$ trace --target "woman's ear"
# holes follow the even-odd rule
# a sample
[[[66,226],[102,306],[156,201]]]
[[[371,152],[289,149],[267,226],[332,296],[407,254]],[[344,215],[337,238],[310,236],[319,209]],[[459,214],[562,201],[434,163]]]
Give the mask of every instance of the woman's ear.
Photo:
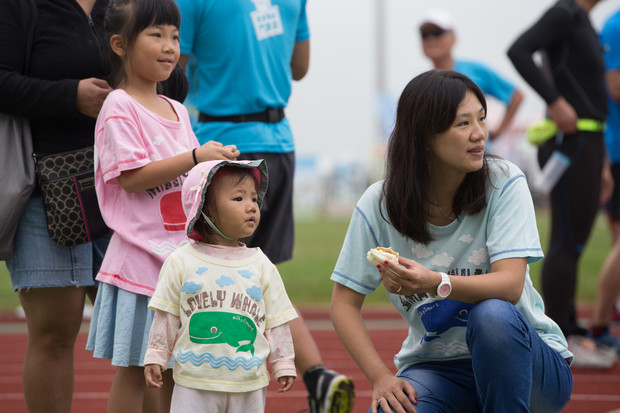
[[[119,56],[124,57],[126,53],[125,44],[124,40],[122,36],[118,34],[117,34],[110,36],[110,46],[113,52]]]

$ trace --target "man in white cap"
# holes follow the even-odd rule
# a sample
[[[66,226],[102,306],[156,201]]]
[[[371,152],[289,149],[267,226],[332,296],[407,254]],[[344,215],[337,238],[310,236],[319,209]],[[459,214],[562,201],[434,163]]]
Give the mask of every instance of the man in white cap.
[[[507,129],[518,109],[523,99],[523,94],[513,85],[487,66],[478,62],[459,60],[455,60],[452,54],[452,49],[456,41],[454,30],[454,22],[450,14],[442,10],[435,9],[428,12],[421,21],[419,25],[419,32],[421,37],[423,52],[433,63],[435,69],[454,70],[471,78],[480,88],[485,95],[491,96],[505,104],[506,108],[503,118],[497,127],[489,132],[491,139],[502,135]]]

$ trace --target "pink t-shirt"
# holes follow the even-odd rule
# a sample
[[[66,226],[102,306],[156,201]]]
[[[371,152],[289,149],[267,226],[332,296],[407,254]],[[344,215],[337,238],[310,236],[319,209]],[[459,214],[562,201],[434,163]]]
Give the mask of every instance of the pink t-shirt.
[[[168,99],[177,114],[179,121],[170,121],[146,109],[124,91],[119,89],[110,93],[106,99],[97,120],[95,132],[95,181],[98,199],[103,217],[113,234],[97,279],[134,293],[152,296],[155,288],[162,263],[174,249],[189,241],[184,231],[186,219],[181,202],[181,190],[186,174],[160,186],[133,193],[123,190],[118,181],[121,172],[142,167],[153,161],[165,159],[188,151],[199,146],[191,127],[187,110],[181,103]]]

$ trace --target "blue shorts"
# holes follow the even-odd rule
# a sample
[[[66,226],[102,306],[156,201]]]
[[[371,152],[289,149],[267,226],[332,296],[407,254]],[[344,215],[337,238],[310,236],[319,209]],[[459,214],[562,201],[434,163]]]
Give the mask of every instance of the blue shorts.
[[[99,269],[109,241],[109,237],[105,237],[89,243],[72,247],[63,247],[53,242],[48,234],[46,218],[43,202],[40,194],[33,194],[22,215],[15,238],[15,255],[6,261],[6,266],[9,271],[14,291],[30,288],[53,287],[84,287],[96,285],[95,276]]]

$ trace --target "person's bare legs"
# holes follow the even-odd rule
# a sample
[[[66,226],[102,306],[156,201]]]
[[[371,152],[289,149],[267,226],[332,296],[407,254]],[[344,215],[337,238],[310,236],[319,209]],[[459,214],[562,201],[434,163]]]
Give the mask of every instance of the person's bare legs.
[[[163,386],[158,389],[146,387],[143,402],[143,413],[166,413],[170,411],[171,400],[174,387],[174,382],[172,376],[172,369],[167,369],[162,374],[163,382]]]
[[[292,320],[289,324],[293,340],[295,355],[295,364],[297,369],[302,377],[310,368],[318,365],[322,365],[323,363],[320,353],[315,341],[307,327],[298,309],[296,308],[299,318]]]
[[[28,332],[28,341],[22,375],[25,400],[30,413],[44,412],[49,413],[70,413],[74,386],[74,346],[81,325],[85,296],[85,287],[53,287],[21,290],[19,294],[20,301],[25,313]]]
[[[163,373],[164,385],[161,389],[147,389],[144,374],[144,368],[140,366],[117,367],[108,398],[107,409],[107,413],[135,413],[141,411],[145,413],[167,413],[170,409],[170,402],[174,383],[172,379],[172,374],[170,369]]]
[[[318,348],[297,307],[298,318],[289,322],[295,353],[295,365],[309,393],[308,401],[310,413],[350,413],[353,407],[355,395],[354,390],[354,385],[350,378],[325,368]]]
[[[137,366],[121,367],[117,367],[108,397],[107,410],[108,413],[124,413],[122,412],[132,413],[141,412],[143,404],[145,387],[144,371],[144,367]]]

